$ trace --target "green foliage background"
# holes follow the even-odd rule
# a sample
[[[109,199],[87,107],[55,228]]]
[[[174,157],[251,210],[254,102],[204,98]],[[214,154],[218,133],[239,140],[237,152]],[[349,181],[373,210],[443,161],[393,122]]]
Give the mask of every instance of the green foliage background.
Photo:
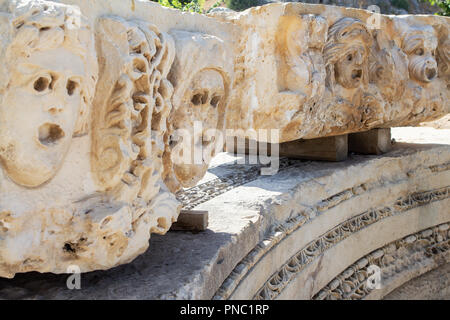
[[[392,0],[391,2],[393,6],[403,9],[407,11],[409,10],[409,4],[408,0]]]
[[[450,0],[427,0],[433,5],[437,5],[441,10],[442,11],[437,13],[437,14],[445,16],[450,16]]]
[[[259,0],[226,0],[226,3],[227,7],[233,10],[238,11],[242,11],[248,9],[248,8],[260,5],[260,4]]]
[[[203,7],[205,0],[151,0],[157,2],[163,6],[178,9],[184,11],[200,13],[206,13]],[[248,8],[256,6],[261,5],[260,0],[218,0],[212,7],[211,9],[217,7],[225,1],[227,7],[233,10],[238,11],[242,11]],[[446,16],[450,16],[450,0],[423,0],[428,2],[439,7],[441,11],[435,14]],[[391,4],[396,7],[401,8],[408,11],[409,7],[409,0],[391,0]]]
[[[204,13],[204,12],[203,8],[205,0],[153,0],[151,1],[157,2],[161,5],[167,7],[178,9],[183,11],[200,13]]]

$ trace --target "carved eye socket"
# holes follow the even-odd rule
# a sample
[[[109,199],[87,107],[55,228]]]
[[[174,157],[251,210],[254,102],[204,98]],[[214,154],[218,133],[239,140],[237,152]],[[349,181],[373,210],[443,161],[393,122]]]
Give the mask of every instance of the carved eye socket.
[[[192,95],[191,102],[195,105],[199,105],[206,104],[208,100],[208,92],[206,91],[202,93],[198,93],[193,96]]]
[[[216,96],[213,96],[210,102],[210,103],[213,107],[217,107],[218,104],[221,98],[219,95],[214,95]]]
[[[34,82],[33,86],[34,90],[38,92],[42,92],[46,90],[50,87],[51,82],[51,78],[45,77],[40,77]]]
[[[195,105],[200,105],[201,103],[202,98],[202,94],[198,93],[200,94],[196,94],[192,97],[191,102]]]
[[[77,82],[73,80],[69,79],[67,82],[66,87],[67,93],[69,96],[73,95],[78,88],[79,86],[78,82]]]
[[[425,53],[424,52],[423,48],[420,48],[416,49],[414,53],[419,56],[421,56]]]
[[[350,55],[347,55],[347,61],[352,61],[353,57],[352,54],[348,54]]]

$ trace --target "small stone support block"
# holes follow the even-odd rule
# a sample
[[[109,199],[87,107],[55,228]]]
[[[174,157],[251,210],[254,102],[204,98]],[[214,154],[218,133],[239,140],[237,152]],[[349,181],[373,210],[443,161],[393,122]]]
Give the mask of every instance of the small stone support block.
[[[207,229],[208,225],[208,211],[198,210],[181,210],[180,214],[178,218],[177,222],[173,223],[171,227],[171,231],[203,231]]]
[[[391,148],[391,132],[390,128],[379,128],[363,132],[353,133],[349,134],[348,141],[348,145],[349,151],[362,154],[370,154],[379,155],[388,152]]]
[[[278,153],[280,157],[286,157],[294,159],[320,160],[325,161],[342,161],[347,158],[348,150],[348,139],[347,135],[340,135],[314,139],[303,140],[301,139],[277,144],[273,144],[262,142],[259,143],[245,139],[245,147],[237,144],[235,139],[234,147],[230,148],[230,144],[227,144],[227,152],[256,155],[257,154],[261,155],[274,156]]]

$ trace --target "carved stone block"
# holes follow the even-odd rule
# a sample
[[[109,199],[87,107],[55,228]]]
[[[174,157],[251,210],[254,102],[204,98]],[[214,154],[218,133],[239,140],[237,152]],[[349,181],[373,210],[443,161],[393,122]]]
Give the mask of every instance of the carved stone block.
[[[242,13],[222,12],[209,15],[187,14],[144,0],[0,0],[0,58],[3,67],[0,79],[0,277],[13,277],[16,273],[31,271],[65,273],[74,264],[83,272],[109,268],[129,262],[147,249],[151,233],[164,234],[177,219],[181,206],[174,194],[180,190],[195,186],[204,176],[213,156],[222,149],[229,129],[235,129],[234,137],[249,137],[249,131],[276,130],[276,136],[257,135],[258,141],[293,144],[299,139],[327,138],[379,128],[414,125],[441,117],[450,112],[449,18],[434,16],[374,16],[369,11],[293,3],[282,3],[253,8]],[[309,152],[320,151],[314,141],[307,141]]]

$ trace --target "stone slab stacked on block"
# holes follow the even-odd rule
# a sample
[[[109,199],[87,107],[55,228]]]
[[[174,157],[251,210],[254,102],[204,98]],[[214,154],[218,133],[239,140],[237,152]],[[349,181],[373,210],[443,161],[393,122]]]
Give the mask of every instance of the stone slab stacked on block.
[[[0,78],[0,277],[12,277],[16,274],[30,271],[66,273],[75,265],[82,272],[107,269],[130,262],[148,249],[150,234],[165,234],[176,220],[183,205],[177,198],[193,196],[177,192],[194,187],[205,176],[213,158],[223,147],[225,137],[233,136],[274,143],[291,143],[296,140],[319,139],[376,129],[417,124],[442,117],[449,112],[449,18],[434,16],[382,16],[362,10],[295,3],[282,3],[253,8],[242,13],[224,12],[207,16],[168,9],[150,1],[136,0],[0,0],[0,58],[3,66]],[[313,151],[320,151],[320,145],[304,142]],[[210,194],[219,192],[213,185]]]

